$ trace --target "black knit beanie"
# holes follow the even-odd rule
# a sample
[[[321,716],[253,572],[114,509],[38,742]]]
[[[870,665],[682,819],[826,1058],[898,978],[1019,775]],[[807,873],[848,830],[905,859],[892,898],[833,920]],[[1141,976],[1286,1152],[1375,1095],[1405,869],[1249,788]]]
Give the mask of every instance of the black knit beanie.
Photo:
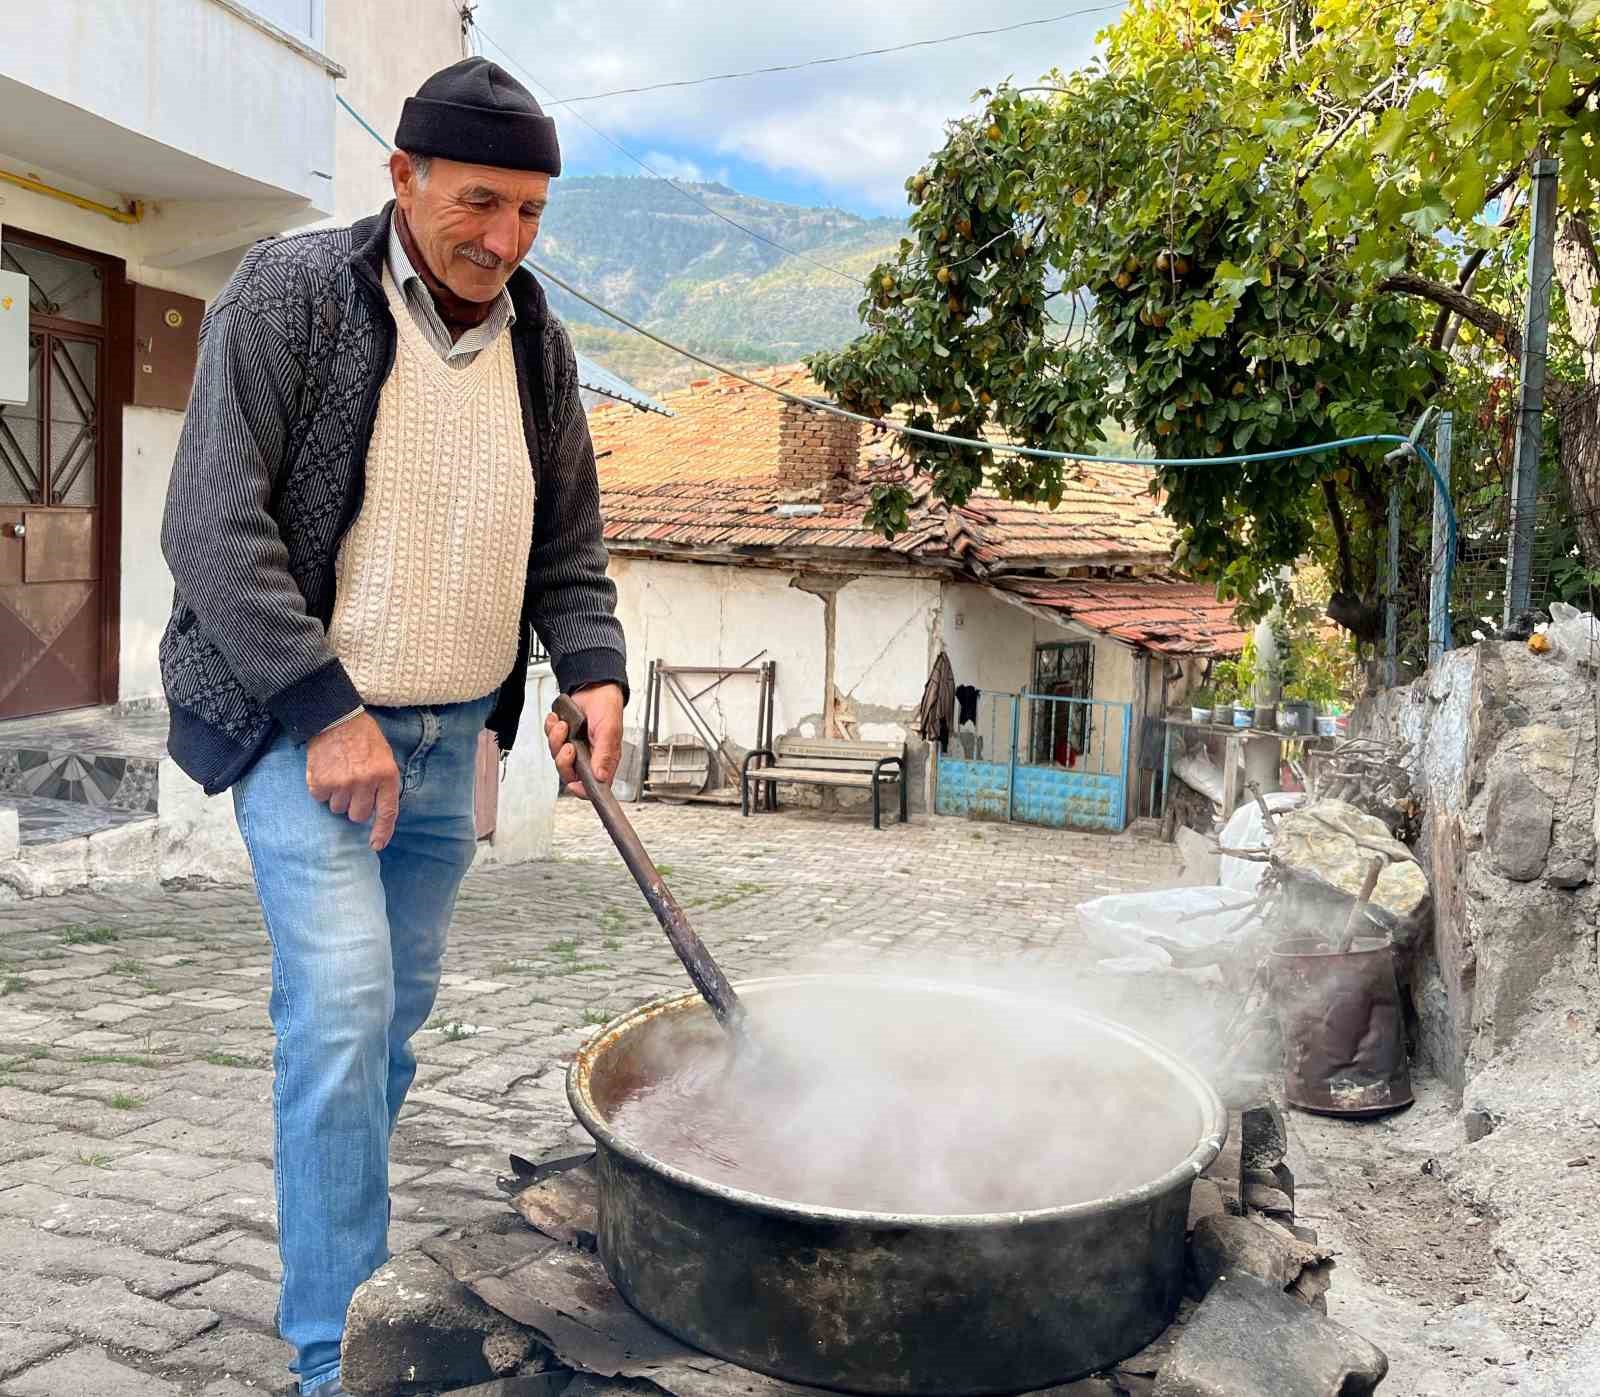
[[[545,114],[533,95],[498,65],[481,57],[469,57],[427,78],[415,96],[405,101],[394,144],[403,151],[473,164],[559,175],[562,167],[555,122]]]

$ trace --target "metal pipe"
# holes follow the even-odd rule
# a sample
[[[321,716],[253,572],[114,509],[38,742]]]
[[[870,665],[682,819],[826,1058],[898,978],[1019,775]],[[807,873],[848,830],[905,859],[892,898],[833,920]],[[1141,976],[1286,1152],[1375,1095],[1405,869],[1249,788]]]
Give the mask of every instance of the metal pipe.
[[[144,204],[137,200],[131,201],[131,209],[127,210],[74,194],[30,177],[0,170],[0,180],[33,193],[57,199],[84,210],[95,213],[127,226],[140,223],[144,214]]]
[[[1398,628],[1400,527],[1401,529],[1399,483],[1391,483],[1388,501],[1388,544],[1386,577],[1385,687],[1394,688],[1398,679]]]
[[[1517,437],[1514,450],[1510,542],[1503,624],[1507,627],[1530,605],[1532,559],[1539,478],[1555,227],[1558,161],[1542,158],[1534,164],[1530,251],[1530,280],[1521,358],[1521,383]]]
[[[1446,514],[1450,509],[1450,497],[1435,481],[1431,538],[1432,550],[1430,581],[1428,660],[1430,669],[1438,664],[1443,654],[1450,648],[1449,619],[1450,600],[1448,582],[1449,571],[1445,564],[1445,551],[1449,544]],[[1453,442],[1453,412],[1443,412],[1437,428],[1435,450],[1440,472],[1445,482],[1449,483]]]
[[[1012,695],[1012,725],[1009,758],[1006,814],[1008,823],[1014,820],[1017,754],[1020,727],[1021,695]]]

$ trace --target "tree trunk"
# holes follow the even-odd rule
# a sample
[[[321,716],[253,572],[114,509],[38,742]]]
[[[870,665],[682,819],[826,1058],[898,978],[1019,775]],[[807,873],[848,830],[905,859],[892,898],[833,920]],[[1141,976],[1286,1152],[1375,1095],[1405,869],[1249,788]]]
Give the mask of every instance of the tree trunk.
[[[1600,287],[1600,261],[1592,228],[1586,218],[1575,216],[1565,219],[1558,232],[1554,254],[1554,271],[1564,296],[1572,335],[1581,350],[1584,382],[1554,395],[1560,424],[1561,462],[1574,512],[1574,520],[1586,566],[1600,569],[1600,305],[1595,304]]]

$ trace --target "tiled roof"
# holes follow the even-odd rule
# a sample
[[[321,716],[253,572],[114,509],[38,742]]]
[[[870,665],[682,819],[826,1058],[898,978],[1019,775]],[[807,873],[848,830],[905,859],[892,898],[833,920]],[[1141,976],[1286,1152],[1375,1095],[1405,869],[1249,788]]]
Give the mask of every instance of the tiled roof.
[[[1064,616],[1088,628],[1141,648],[1167,654],[1236,655],[1243,650],[1247,633],[1233,621],[1233,604],[1218,601],[1212,588],[1159,575],[1133,578],[1006,579],[994,585],[1035,608]]]
[[[1094,463],[1066,480],[1058,509],[1005,500],[985,488],[958,509],[934,500],[927,477],[913,477],[909,528],[888,542],[862,522],[871,484],[905,476],[882,442],[863,431],[860,483],[847,498],[810,506],[804,514],[778,512],[795,494],[778,480],[778,439],[781,399],[721,375],[662,396],[670,419],[604,403],[590,412],[608,545],[621,551],[805,554],[845,550],[950,570],[1006,589],[1031,604],[1145,648],[1178,653],[1238,652],[1244,637],[1208,589],[1160,577],[1039,580],[1018,575],[1123,566],[1150,572],[1167,566],[1174,534],[1142,468]],[[803,369],[789,367],[756,376],[803,398],[820,392]]]
[[[778,479],[779,398],[722,375],[662,397],[673,416],[665,420],[603,405],[590,412],[609,543],[708,548],[852,548],[965,565],[980,570],[1059,564],[1165,564],[1173,533],[1147,489],[1149,475],[1137,468],[1095,464],[1067,481],[1058,509],[1003,500],[991,490],[980,490],[958,511],[933,501],[925,477],[914,481],[911,527],[889,544],[863,523],[868,491],[864,484],[849,498],[827,503],[815,517],[783,517],[774,511],[789,495]],[[801,369],[790,367],[761,374],[766,382],[801,396],[816,396],[820,389]],[[884,444],[863,433],[863,475],[882,481],[893,471]]]

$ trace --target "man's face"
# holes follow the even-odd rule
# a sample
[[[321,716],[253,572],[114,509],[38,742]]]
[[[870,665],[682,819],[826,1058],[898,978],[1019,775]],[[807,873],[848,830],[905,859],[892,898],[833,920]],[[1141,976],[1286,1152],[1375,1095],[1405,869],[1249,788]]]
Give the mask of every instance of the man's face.
[[[408,155],[396,151],[390,165],[397,203],[404,212],[411,234],[433,274],[464,299],[480,303],[494,299],[534,243],[548,198],[550,175],[462,163],[438,158],[431,160],[425,180],[419,181]]]

